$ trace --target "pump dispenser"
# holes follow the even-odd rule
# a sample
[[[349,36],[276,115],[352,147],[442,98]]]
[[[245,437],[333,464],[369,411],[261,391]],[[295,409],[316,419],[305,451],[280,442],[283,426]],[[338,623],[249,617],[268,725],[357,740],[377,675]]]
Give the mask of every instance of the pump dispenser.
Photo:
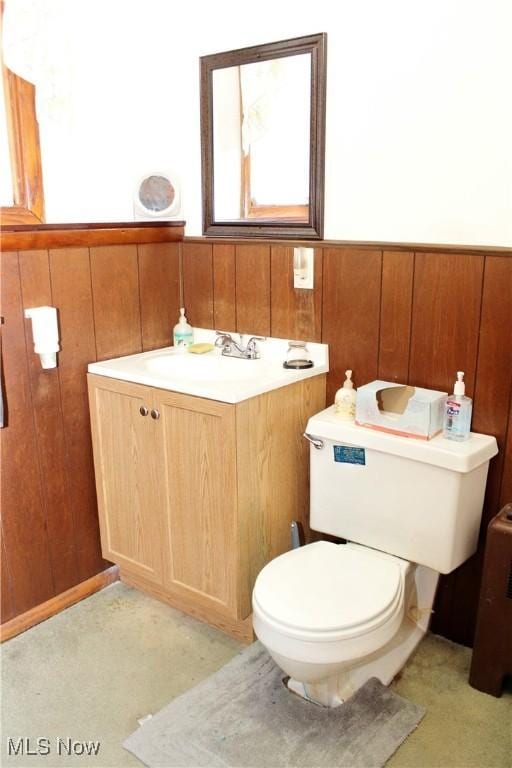
[[[356,399],[356,392],[353,387],[353,383],[351,379],[352,375],[352,370],[349,369],[345,371],[346,378],[342,386],[337,392],[335,396],[335,414],[339,419],[347,421],[354,421],[355,417]]]
[[[470,430],[472,410],[472,400],[465,395],[464,371],[457,371],[457,379],[454,385],[453,395],[448,396],[445,404],[445,408],[443,426],[443,436],[448,439],[459,441],[466,440],[470,434]]]
[[[188,323],[185,314],[185,308],[181,307],[180,310],[180,316],[178,322],[174,327],[173,334],[173,343],[175,347],[180,347],[184,349],[193,343],[193,329]]]

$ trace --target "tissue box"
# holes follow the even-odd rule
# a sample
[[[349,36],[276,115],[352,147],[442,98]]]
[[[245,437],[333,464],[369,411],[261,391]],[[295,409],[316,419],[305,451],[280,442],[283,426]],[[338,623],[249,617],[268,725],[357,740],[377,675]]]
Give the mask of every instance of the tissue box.
[[[357,388],[356,413],[355,421],[359,425],[404,436],[427,440],[432,438],[442,430],[444,409],[447,393],[378,380]]]

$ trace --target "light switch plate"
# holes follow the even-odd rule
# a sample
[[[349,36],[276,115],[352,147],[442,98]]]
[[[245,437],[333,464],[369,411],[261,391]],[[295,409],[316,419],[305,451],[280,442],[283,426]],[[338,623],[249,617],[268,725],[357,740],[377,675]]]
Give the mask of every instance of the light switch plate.
[[[295,247],[293,257],[294,288],[307,289],[313,289],[314,285],[314,248],[308,247]]]

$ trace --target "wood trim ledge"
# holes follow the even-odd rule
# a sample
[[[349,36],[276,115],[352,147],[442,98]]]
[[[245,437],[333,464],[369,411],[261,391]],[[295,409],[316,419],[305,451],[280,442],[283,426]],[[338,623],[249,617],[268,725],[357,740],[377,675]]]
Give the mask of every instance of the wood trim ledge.
[[[184,222],[174,222],[96,223],[92,224],[26,225],[0,227],[1,247],[3,251],[28,250],[80,246],[91,247],[100,245],[153,243],[182,241],[184,232]]]
[[[119,580],[119,568],[116,564],[109,568],[22,614],[6,622],[0,626],[0,642],[6,641],[82,600],[99,591],[105,587]]]
[[[317,240],[300,240],[290,239],[286,241],[269,238],[261,239],[238,237],[204,236],[189,236],[184,238],[184,243],[190,243],[242,245],[273,245],[278,246],[323,248],[344,247],[354,249],[436,253],[434,252],[451,253],[478,254],[505,256],[512,256],[512,247],[502,246],[485,246],[426,243],[409,243],[403,242],[399,243],[380,241]]]

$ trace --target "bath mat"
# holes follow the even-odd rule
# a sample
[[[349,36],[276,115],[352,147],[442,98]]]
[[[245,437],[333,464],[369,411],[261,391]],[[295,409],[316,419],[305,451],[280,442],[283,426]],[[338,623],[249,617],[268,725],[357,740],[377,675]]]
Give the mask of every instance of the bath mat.
[[[381,768],[422,719],[424,710],[393,693],[375,678],[371,679],[345,704],[335,709],[326,709],[308,702],[289,692],[282,683],[283,673],[275,664],[261,644],[257,641],[244,650],[216,673],[192,689],[179,696],[125,740],[123,746],[150,768],[280,768],[305,767]]]

